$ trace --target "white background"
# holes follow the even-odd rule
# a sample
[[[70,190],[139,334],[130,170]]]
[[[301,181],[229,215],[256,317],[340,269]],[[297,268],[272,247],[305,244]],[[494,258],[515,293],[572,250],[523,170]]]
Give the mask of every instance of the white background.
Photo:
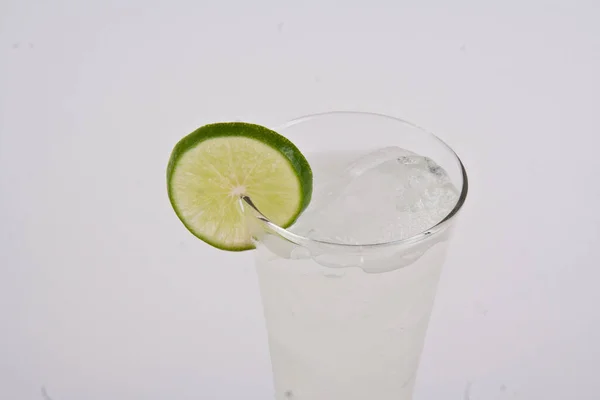
[[[416,400],[600,399],[600,295],[599,139],[600,129],[600,2],[588,1],[324,1],[151,1],[1,0],[0,5],[0,400],[272,399],[270,367],[258,290],[250,253],[234,254],[216,251],[192,237],[175,217],[166,198],[165,169],[171,148],[179,138],[206,122],[240,119],[270,125],[304,114],[339,109],[374,111],[402,117],[434,131],[456,149],[469,169],[472,187],[441,282],[417,385]]]

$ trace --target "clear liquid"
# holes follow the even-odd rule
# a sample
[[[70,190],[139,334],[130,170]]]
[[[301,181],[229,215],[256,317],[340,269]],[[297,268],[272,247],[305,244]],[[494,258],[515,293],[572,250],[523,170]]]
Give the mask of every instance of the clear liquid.
[[[393,400],[411,400],[419,360],[445,254],[448,231],[433,236],[418,246],[383,250],[365,256],[352,256],[350,264],[346,255],[324,254],[325,259],[311,257],[300,247],[295,247],[276,237],[271,237],[257,247],[257,269],[267,325],[277,400]],[[354,156],[347,154],[310,159],[317,189],[333,175],[337,176]],[[351,242],[357,234],[364,235],[365,231],[360,231],[362,221],[352,221],[359,224],[342,231],[353,233],[343,238]],[[321,226],[320,233],[338,235],[339,225],[334,227]],[[301,230],[310,230],[310,224],[303,226],[302,216],[297,223]],[[324,202],[323,193],[315,193],[317,202]],[[376,235],[383,233],[376,229],[369,233]],[[307,218],[321,217],[311,213]],[[279,251],[286,246],[289,251]],[[383,263],[387,267],[378,269]]]

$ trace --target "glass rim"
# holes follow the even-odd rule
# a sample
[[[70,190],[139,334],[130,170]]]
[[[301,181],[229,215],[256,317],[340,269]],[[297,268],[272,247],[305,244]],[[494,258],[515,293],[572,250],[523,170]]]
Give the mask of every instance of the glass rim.
[[[343,243],[325,240],[314,239],[294,233],[285,228],[283,228],[272,222],[261,213],[247,196],[243,196],[242,200],[253,209],[258,214],[258,218],[272,231],[290,242],[303,246],[312,245],[349,250],[356,250],[368,248],[378,248],[392,246],[412,245],[422,241],[447,228],[458,213],[462,208],[466,200],[468,191],[468,178],[466,170],[462,161],[456,152],[445,142],[436,135],[417,125],[400,118],[374,112],[356,111],[330,111],[318,113],[310,114],[295,118],[276,127],[270,129],[280,132],[285,129],[316,118],[335,115],[358,115],[384,118],[395,121],[416,129],[430,136],[437,141],[453,155],[459,166],[463,182],[458,200],[454,207],[444,218],[434,225],[414,235],[403,239],[380,242],[353,244]]]

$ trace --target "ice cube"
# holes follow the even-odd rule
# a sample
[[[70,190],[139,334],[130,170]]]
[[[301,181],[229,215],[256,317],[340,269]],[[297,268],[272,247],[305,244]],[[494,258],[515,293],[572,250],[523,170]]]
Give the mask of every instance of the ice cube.
[[[397,147],[388,147],[368,154],[350,163],[343,173],[315,188],[317,195],[292,229],[296,233],[320,240],[349,244],[371,244],[404,239],[424,231],[438,223],[452,210],[458,198],[458,191],[452,184],[444,169],[428,158]]]
[[[393,146],[376,150],[355,160],[346,167],[346,170],[348,177],[357,177],[368,171],[381,165],[389,161],[396,160],[407,160],[414,156],[418,156],[410,151],[397,147]]]

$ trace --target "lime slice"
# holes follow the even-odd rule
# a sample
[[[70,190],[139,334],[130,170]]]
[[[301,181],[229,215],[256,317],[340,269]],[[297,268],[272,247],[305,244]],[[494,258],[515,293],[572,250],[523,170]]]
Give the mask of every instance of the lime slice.
[[[239,200],[242,195],[248,196],[260,211],[273,222],[284,228],[292,224],[309,203],[312,192],[312,172],[304,156],[289,140],[273,131],[261,126],[247,123],[235,122],[210,124],[202,127],[180,140],[173,150],[168,164],[167,175],[168,192],[171,203],[178,217],[192,234],[213,246],[223,250],[240,251],[254,248],[249,230],[240,209]]]

